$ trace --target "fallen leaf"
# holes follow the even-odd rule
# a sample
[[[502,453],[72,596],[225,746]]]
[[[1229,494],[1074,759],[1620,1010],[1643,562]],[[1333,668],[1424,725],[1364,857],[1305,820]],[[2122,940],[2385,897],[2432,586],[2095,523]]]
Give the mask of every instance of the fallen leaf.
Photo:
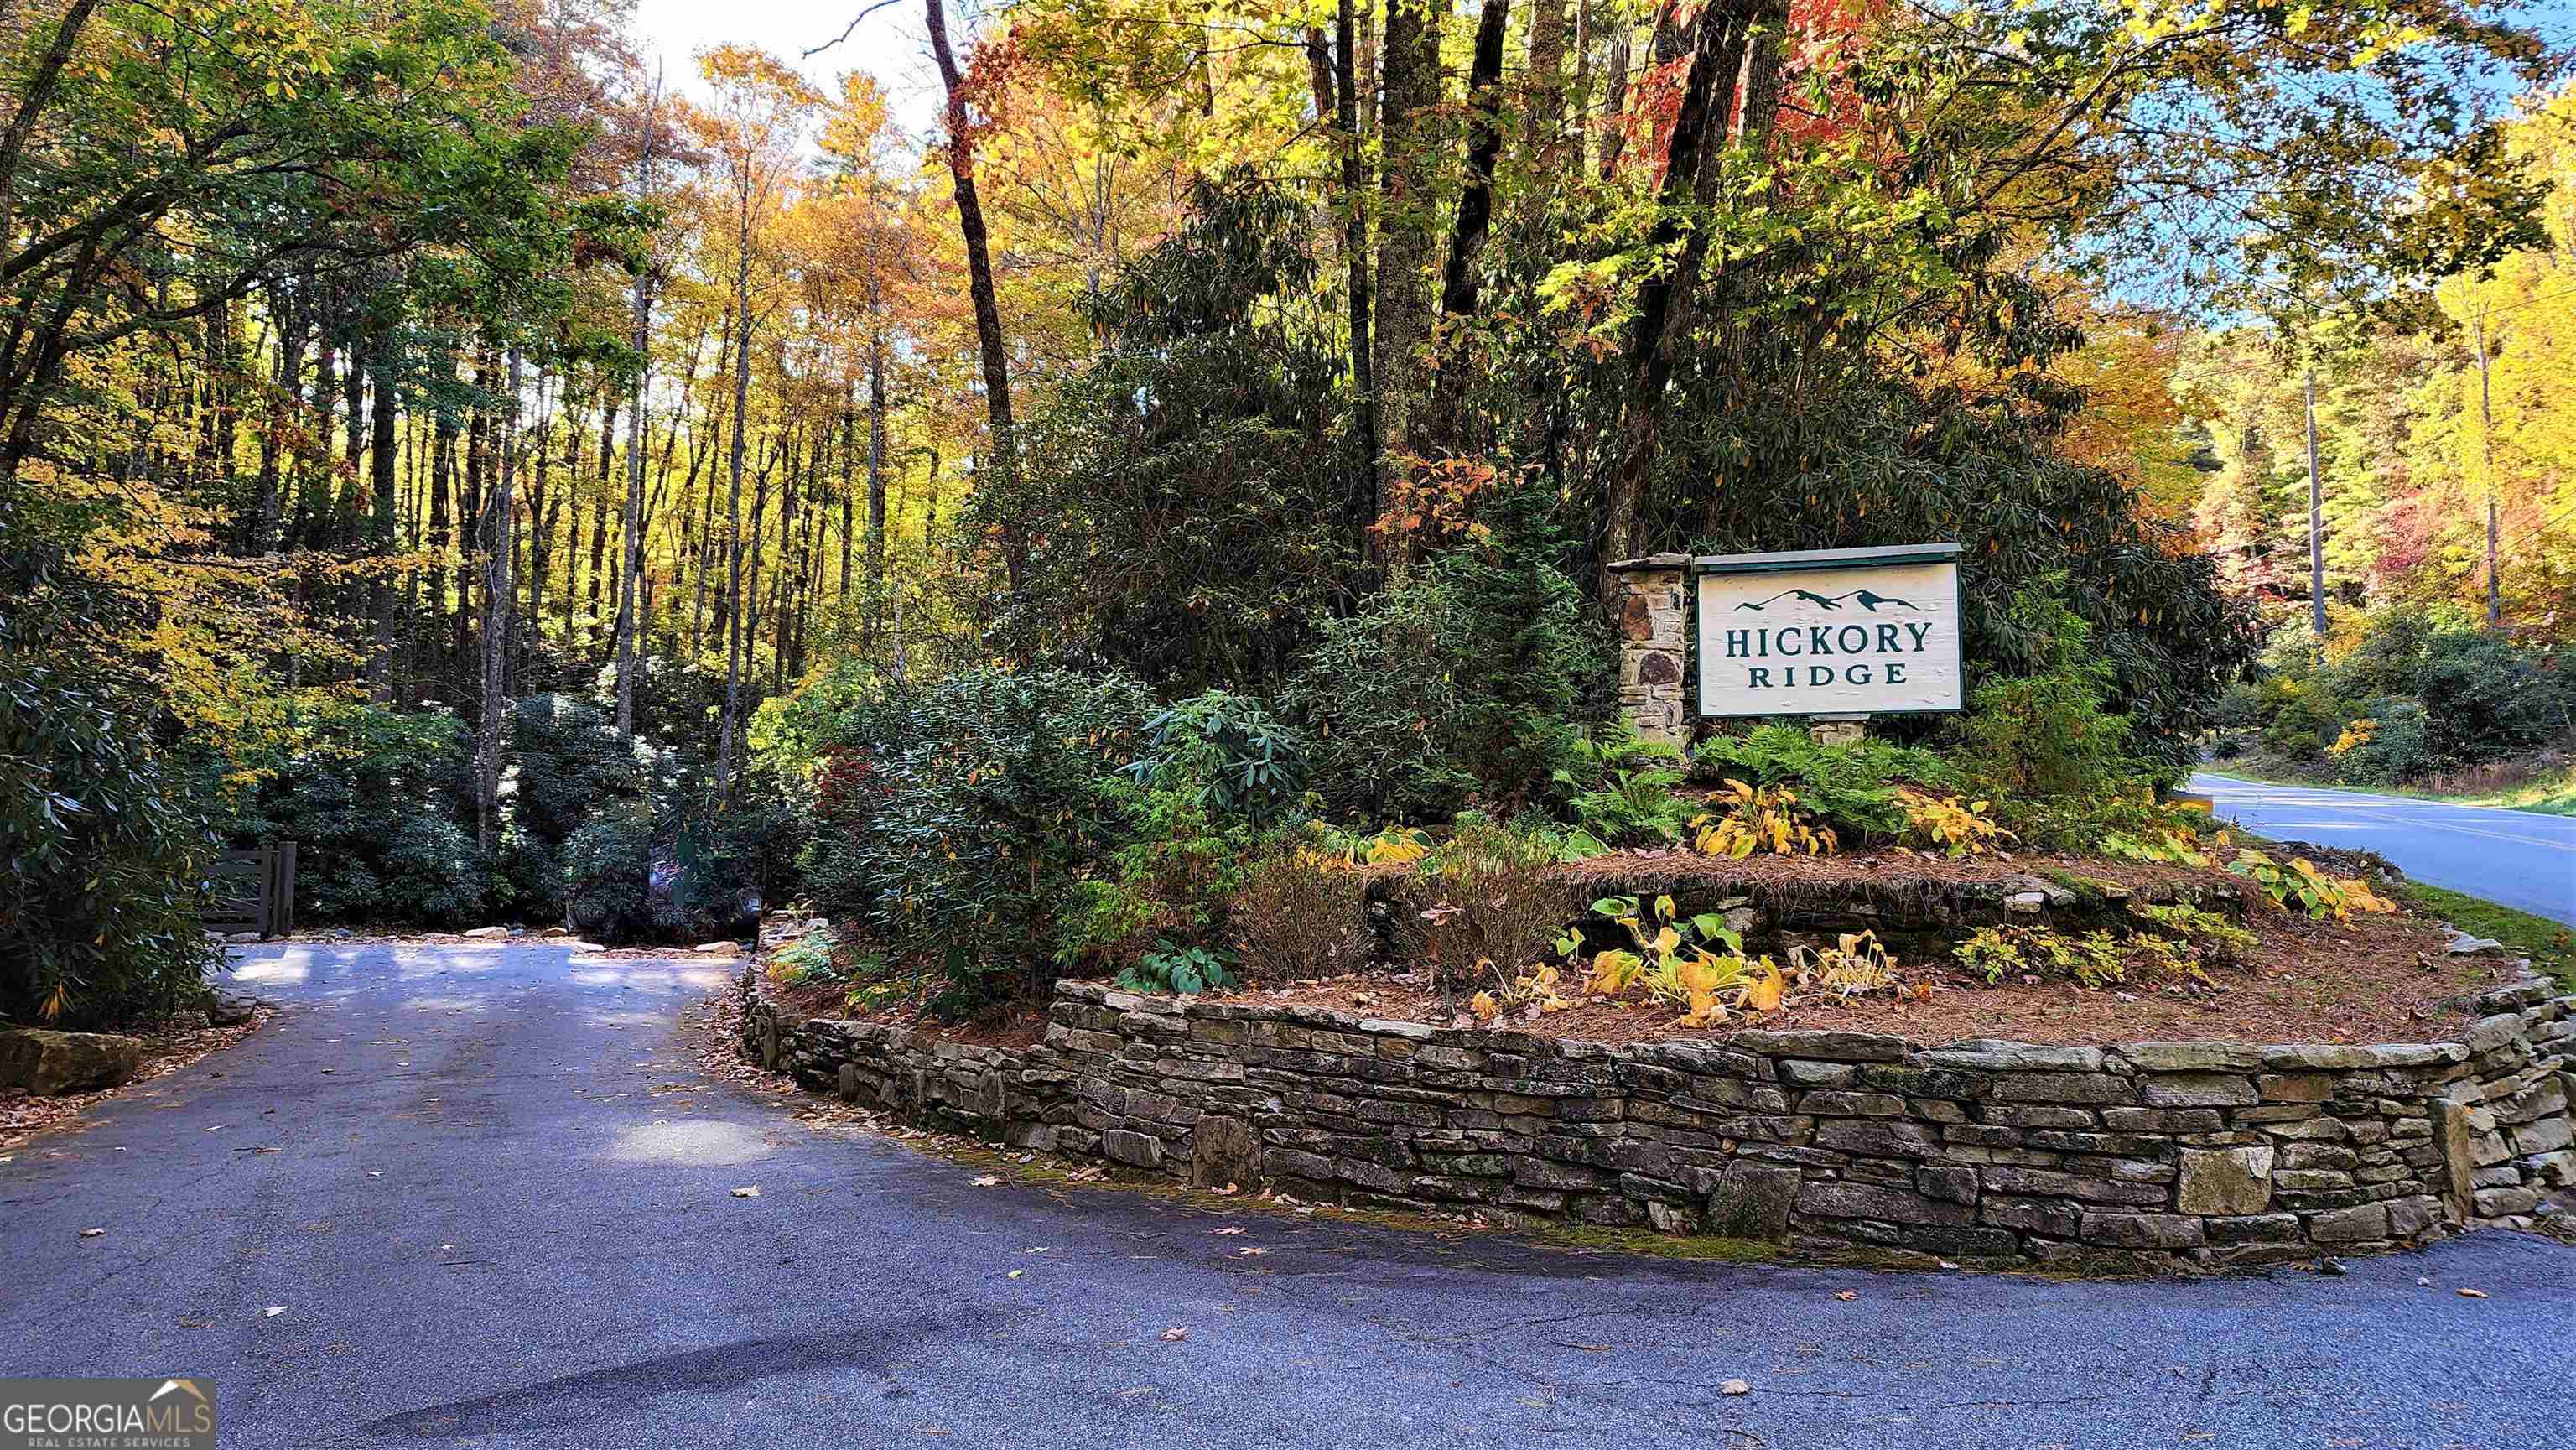
[[[1212,1229],[1211,1234],[1225,1236],[1242,1235],[1246,1230],[1237,1226],[1228,1226]]]
[[[1006,1277],[1015,1280],[1021,1278],[1025,1271],[1018,1269],[1014,1269],[1009,1271]]]
[[[756,1198],[760,1196],[760,1188],[756,1185],[747,1185],[731,1189],[731,1196],[738,1198]]]
[[[286,1306],[279,1305],[266,1307],[262,1312],[263,1317],[276,1317],[286,1312]]]
[[[1185,1341],[1187,1337],[1187,1329],[1176,1326],[1167,1329],[1161,1333],[1160,1338],[1163,1342],[1178,1342]]]
[[[1237,1251],[1240,1256],[1260,1256],[1266,1254],[1266,1248],[1260,1247],[1244,1247]]]
[[[1563,1347],[1571,1348],[1586,1352],[1601,1353],[1613,1352],[1614,1346],[1607,1344],[1593,1344],[1577,1342],[1560,1342]]]
[[[989,1174],[977,1177],[973,1181],[973,1186],[988,1187],[999,1186],[1003,1180],[998,1176]]]
[[[2459,1297],[2477,1298],[2482,1299],[2489,1296],[2483,1291],[2469,1288],[2463,1288],[2456,1291]]]
[[[1729,1379],[1720,1386],[1720,1393],[1727,1396],[1744,1396],[1750,1394],[1750,1385],[1742,1379]]]
[[[80,1231],[80,1237],[91,1238],[105,1235],[109,1231],[103,1227],[89,1227]]]
[[[1835,1298],[1839,1301],[1853,1301],[1858,1297],[1855,1291],[1846,1290],[1836,1293]]]

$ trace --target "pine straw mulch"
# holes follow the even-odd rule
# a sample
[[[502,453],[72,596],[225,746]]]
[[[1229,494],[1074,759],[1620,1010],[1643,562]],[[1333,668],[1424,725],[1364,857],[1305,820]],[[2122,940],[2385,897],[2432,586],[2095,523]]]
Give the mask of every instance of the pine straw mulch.
[[[5,1163],[40,1134],[57,1129],[77,1127],[87,1108],[129,1094],[145,1097],[157,1096],[160,1090],[145,1086],[240,1041],[272,1020],[276,1010],[263,1002],[247,1021],[228,1026],[136,1033],[145,1042],[143,1063],[135,1076],[122,1085],[97,1091],[39,1098],[17,1088],[0,1088],[0,1163]]]
[[[2447,928],[2433,918],[2404,914],[2357,915],[2347,923],[2319,922],[2264,904],[2245,922],[2261,939],[2240,968],[2214,970],[2215,989],[2135,984],[2093,990],[2060,980],[1990,986],[1948,960],[1899,959],[1897,969],[1907,988],[1928,988],[1928,997],[1885,993],[1843,1000],[1827,995],[1792,996],[1783,1010],[1697,1028],[1683,1026],[1676,1011],[1631,998],[1587,1001],[1535,1018],[1509,1016],[1495,1026],[1553,1037],[1611,1043],[1718,1038],[1740,1029],[1826,1029],[1886,1033],[1934,1044],[1979,1037],[2074,1045],[2173,1039],[2227,1039],[2263,1043],[2373,1043],[2448,1040],[2468,1019],[2443,1001],[2520,975],[2512,959],[2494,955],[2450,957]],[[1466,1027],[1465,1000],[1481,983],[1438,991],[1421,973],[1389,971],[1239,990],[1208,1000],[1328,1008],[1372,1017]]]
[[[2122,886],[2141,898],[2181,894],[2251,896],[2247,880],[2218,870],[2060,854],[2019,853],[1953,858],[1884,851],[1811,856],[1761,854],[1740,858],[1715,857],[1683,847],[1653,850],[1622,850],[1557,868],[1552,874],[1586,886],[1612,887],[1652,881],[1703,883],[1760,894],[1791,891],[1814,896],[1880,894],[1921,885],[1982,885],[2056,873]]]

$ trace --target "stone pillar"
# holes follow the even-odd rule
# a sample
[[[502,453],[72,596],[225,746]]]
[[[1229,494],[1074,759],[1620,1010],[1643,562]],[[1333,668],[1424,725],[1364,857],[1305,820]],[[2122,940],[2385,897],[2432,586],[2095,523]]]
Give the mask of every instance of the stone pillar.
[[[1685,701],[1690,600],[1686,588],[1690,556],[1682,553],[1664,553],[1612,563],[1609,568],[1618,597],[1613,601],[1620,639],[1620,696],[1623,716],[1642,739],[1684,748],[1692,735]]]
[[[1834,747],[1857,745],[1866,737],[1866,716],[1842,715],[1823,715],[1813,717],[1810,727],[1811,738],[1820,745]]]

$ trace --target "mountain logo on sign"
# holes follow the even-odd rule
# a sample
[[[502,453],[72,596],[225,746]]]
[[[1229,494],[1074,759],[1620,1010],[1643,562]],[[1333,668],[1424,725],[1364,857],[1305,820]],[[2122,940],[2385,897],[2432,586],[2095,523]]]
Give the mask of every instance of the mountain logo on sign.
[[[1835,596],[1822,596],[1802,587],[1779,593],[1762,600],[1740,602],[1735,606],[1737,610],[1758,612],[1784,599],[1797,599],[1827,610],[1839,610],[1844,600],[1856,603],[1864,610],[1875,613],[1883,605],[1919,612],[1919,606],[1901,598],[1880,595],[1866,588]]]

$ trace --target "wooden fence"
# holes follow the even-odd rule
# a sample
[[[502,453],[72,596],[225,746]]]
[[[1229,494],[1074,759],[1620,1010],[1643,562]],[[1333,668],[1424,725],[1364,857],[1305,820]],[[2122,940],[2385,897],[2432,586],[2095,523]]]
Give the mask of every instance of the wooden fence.
[[[211,888],[202,918],[205,928],[222,933],[255,932],[265,939],[292,931],[297,847],[292,841],[251,849],[226,851],[213,869]]]

